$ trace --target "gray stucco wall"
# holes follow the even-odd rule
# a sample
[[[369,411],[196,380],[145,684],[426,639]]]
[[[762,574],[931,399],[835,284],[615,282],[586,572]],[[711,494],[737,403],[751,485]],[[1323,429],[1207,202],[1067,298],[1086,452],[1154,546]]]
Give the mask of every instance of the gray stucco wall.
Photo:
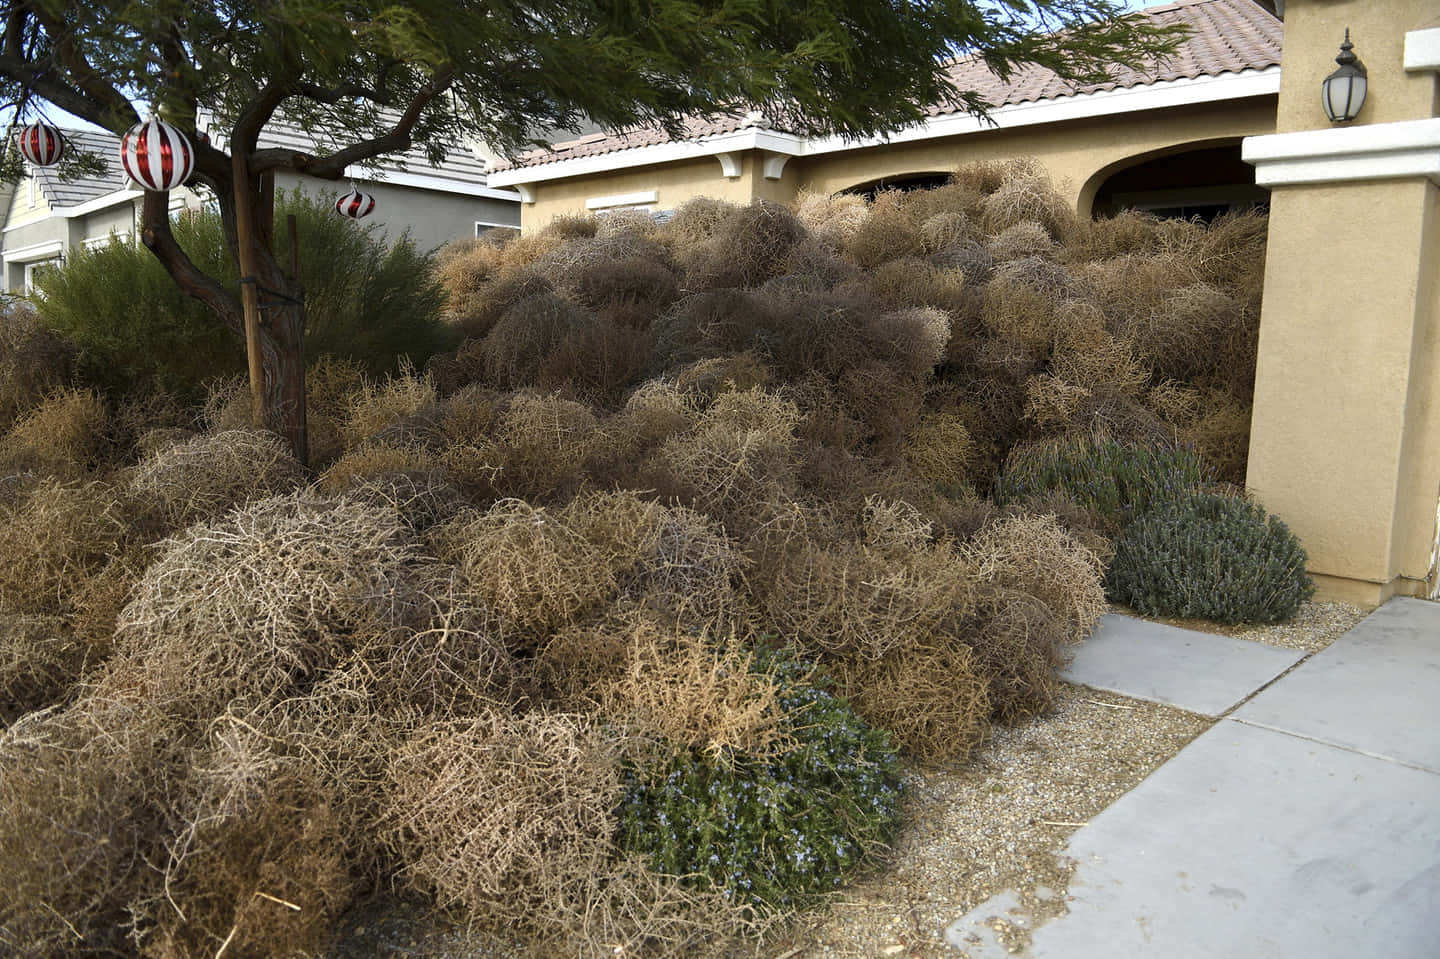
[[[108,237],[112,232],[123,236],[134,234],[136,213],[134,205],[126,203],[84,216],[82,226],[83,239],[89,240]]]
[[[476,222],[510,225],[518,230],[520,223],[520,203],[459,195],[380,182],[364,181],[359,188],[376,196],[376,211],[360,222],[366,225],[375,224],[391,242],[408,229],[417,248],[431,250],[451,241],[474,236]],[[286,173],[276,173],[276,188],[288,191],[300,188],[312,195],[323,194],[335,196],[349,191],[349,181],[319,181]]]

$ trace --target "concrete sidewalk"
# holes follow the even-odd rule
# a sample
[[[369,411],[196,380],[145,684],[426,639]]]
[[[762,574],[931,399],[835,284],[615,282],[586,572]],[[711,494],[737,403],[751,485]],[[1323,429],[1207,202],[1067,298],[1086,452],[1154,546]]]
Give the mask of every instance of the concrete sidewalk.
[[[984,904],[947,929],[947,939],[976,959],[1014,956],[997,942],[996,919],[1028,930],[1029,944],[1019,955],[1065,959],[1260,957],[1435,959],[1440,956],[1440,603],[1396,598],[1369,616],[1329,648],[1312,656],[1110,615],[1067,672],[1070,680],[1219,717],[1217,724],[1070,837],[1064,853],[1077,862],[1064,916],[1037,922],[1007,892]]]

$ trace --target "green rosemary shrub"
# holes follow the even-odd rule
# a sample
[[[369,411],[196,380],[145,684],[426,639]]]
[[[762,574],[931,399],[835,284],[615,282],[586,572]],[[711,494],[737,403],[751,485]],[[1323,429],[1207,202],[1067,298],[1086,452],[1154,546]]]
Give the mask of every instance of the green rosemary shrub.
[[[1109,595],[1144,614],[1202,618],[1221,623],[1271,623],[1289,619],[1314,592],[1314,584],[1305,571],[1307,557],[1296,536],[1279,518],[1240,498],[1205,492],[1191,492],[1161,503],[1135,519],[1118,539],[1108,578]]]
[[[1194,451],[1186,447],[1138,445],[1120,442],[1103,435],[1090,434],[1065,437],[1042,446],[1019,448],[1012,452],[997,482],[996,499],[1002,506],[1061,492],[1077,505],[1090,511],[1106,525],[1108,534],[1119,533],[1133,517],[1144,512],[1153,501],[1171,498],[1186,491],[1202,488],[1213,480],[1213,473]]]
[[[764,907],[787,908],[839,887],[892,838],[899,824],[900,776],[898,756],[884,732],[867,726],[844,700],[833,693],[828,679],[787,651],[760,650],[753,669],[772,671],[781,685],[781,704],[791,722],[792,749],[767,760],[743,755],[716,756],[694,751],[657,766],[626,765],[617,839],[622,850],[645,853],[660,872],[687,877],[702,888],[720,889],[730,899]]]

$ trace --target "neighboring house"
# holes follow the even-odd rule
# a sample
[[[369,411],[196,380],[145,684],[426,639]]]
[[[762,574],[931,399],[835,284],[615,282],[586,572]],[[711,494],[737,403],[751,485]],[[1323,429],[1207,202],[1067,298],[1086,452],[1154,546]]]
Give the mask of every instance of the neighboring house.
[[[743,203],[758,198],[788,203],[804,191],[828,194],[940,180],[958,165],[977,160],[1030,156],[1040,159],[1084,215],[1130,206],[1167,212],[1202,212],[1266,201],[1239,152],[1245,136],[1274,132],[1280,77],[1282,22],[1254,0],[1184,0],[1171,6],[1150,8],[1143,14],[1160,23],[1182,23],[1192,31],[1172,59],[1144,72],[1121,70],[1107,83],[1072,87],[1049,71],[1034,67],[1017,69],[1008,82],[1000,80],[976,57],[957,60],[950,69],[958,87],[979,91],[994,106],[988,121],[947,106],[935,105],[927,122],[882,139],[802,138],[762,115],[689,122],[687,139],[675,141],[656,126],[592,135],[521,155],[491,168],[490,185],[515,187],[524,198],[523,229],[539,228],[558,215],[630,207],[662,213],[699,194]]]
[[[29,292],[37,272],[63,263],[70,248],[106,243],[113,237],[126,242],[136,242],[144,192],[125,177],[118,160],[120,138],[101,131],[67,130],[68,148],[105,157],[109,168],[106,175],[63,181],[53,168],[31,168],[27,177],[0,194],[0,259],[4,259],[0,286],[6,292]],[[375,224],[393,240],[406,230],[421,249],[433,248],[455,239],[477,236],[493,229],[515,230],[519,225],[518,194],[486,184],[486,161],[469,148],[454,149],[439,167],[431,167],[418,146],[397,160],[387,159],[372,169],[357,172],[353,182],[378,198],[375,212],[361,223]],[[282,171],[275,176],[277,190],[303,190],[318,195],[348,192],[352,180],[322,181]],[[296,129],[271,124],[261,142],[267,146],[313,147]],[[171,212],[205,207],[206,192],[186,189],[171,191]]]

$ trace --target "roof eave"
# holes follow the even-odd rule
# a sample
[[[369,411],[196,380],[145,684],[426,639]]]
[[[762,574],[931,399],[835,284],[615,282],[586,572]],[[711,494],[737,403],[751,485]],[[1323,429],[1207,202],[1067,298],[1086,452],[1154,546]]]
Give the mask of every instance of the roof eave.
[[[889,144],[913,142],[1036,125],[1272,95],[1279,93],[1280,67],[1275,65],[1261,69],[1163,81],[1117,89],[1077,94],[1003,106],[983,118],[966,113],[939,116],[888,137],[846,138],[839,136],[809,139],[767,130],[749,129],[697,139],[631,148],[490,172],[490,186],[518,186],[756,149],[793,157],[807,157]]]

